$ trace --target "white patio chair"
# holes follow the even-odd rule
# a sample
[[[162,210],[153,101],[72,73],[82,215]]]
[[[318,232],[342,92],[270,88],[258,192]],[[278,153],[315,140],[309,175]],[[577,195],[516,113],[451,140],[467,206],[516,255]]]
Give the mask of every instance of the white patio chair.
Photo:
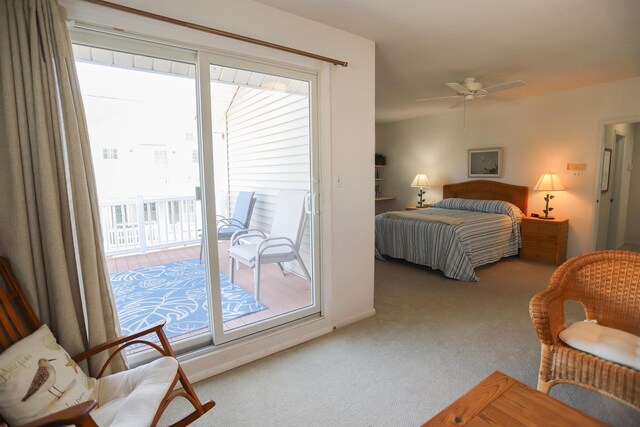
[[[269,235],[258,229],[248,229],[235,232],[231,238],[229,250],[230,264],[230,282],[234,286],[234,274],[237,261],[246,265],[254,270],[254,296],[256,303],[260,305],[260,268],[262,264],[278,264],[284,276],[285,273],[282,263],[297,260],[307,280],[311,281],[310,275],[299,254],[299,250],[303,236],[307,213],[306,209],[307,191],[295,190],[283,190],[279,194],[271,230]]]
[[[217,230],[218,240],[230,240],[234,232],[243,229],[248,229],[256,199],[254,196],[255,192],[241,191],[238,195],[232,217],[217,216]]]
[[[221,215],[216,215],[217,240],[222,241],[229,240],[236,231],[248,228],[250,223],[253,210],[257,200],[254,196],[255,192],[242,191],[238,193],[234,210],[231,217],[225,217]],[[201,238],[200,253],[200,260],[202,260],[204,247],[204,233]],[[199,200],[198,195],[195,199]]]

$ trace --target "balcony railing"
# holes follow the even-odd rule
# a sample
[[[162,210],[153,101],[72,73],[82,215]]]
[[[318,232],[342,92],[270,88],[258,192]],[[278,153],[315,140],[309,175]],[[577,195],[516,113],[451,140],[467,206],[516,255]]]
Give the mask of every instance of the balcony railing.
[[[101,224],[102,228],[106,255],[133,253],[145,254],[150,250],[179,245],[199,243],[202,230],[201,210],[195,197],[145,198],[139,197],[134,199],[104,201],[100,203]]]

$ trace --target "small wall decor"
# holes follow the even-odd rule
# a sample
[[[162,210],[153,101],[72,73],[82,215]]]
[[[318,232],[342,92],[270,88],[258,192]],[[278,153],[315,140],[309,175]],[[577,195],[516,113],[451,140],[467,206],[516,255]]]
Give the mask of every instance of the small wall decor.
[[[468,177],[491,177],[495,178],[502,177],[503,172],[502,159],[502,146],[497,148],[477,149],[468,149]]]
[[[612,149],[605,148],[603,156],[602,176],[601,187],[601,192],[607,192],[609,188],[609,184],[611,164]]]
[[[382,166],[386,165],[386,157],[384,154],[380,153],[375,153],[375,165],[378,166]]]

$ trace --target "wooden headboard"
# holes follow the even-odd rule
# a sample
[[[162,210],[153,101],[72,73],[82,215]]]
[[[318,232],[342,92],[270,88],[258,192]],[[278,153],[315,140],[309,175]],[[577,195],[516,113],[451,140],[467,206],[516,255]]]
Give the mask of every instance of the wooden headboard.
[[[480,200],[500,200],[509,202],[519,207],[525,215],[527,214],[528,200],[528,187],[501,183],[499,182],[484,180],[476,180],[459,183],[443,185],[443,198],[458,198]]]

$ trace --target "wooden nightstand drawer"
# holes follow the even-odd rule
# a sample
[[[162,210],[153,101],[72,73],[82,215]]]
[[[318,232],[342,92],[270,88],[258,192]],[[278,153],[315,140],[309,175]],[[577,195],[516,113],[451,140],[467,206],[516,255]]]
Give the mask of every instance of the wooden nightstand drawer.
[[[557,243],[557,239],[553,236],[547,236],[535,234],[527,235],[527,239],[523,240],[523,248],[528,247],[534,249],[549,251],[555,251]]]
[[[521,226],[522,246],[519,256],[523,259],[542,262],[559,265],[566,260],[566,256],[568,232],[568,219],[545,220],[527,217],[523,219]]]
[[[555,251],[551,251],[533,248],[522,246],[520,253],[520,258],[524,259],[552,264],[556,264],[555,255]]]
[[[532,221],[528,218],[522,222],[522,233],[551,236],[555,237],[557,234],[558,224],[553,221],[545,220],[538,220]]]

